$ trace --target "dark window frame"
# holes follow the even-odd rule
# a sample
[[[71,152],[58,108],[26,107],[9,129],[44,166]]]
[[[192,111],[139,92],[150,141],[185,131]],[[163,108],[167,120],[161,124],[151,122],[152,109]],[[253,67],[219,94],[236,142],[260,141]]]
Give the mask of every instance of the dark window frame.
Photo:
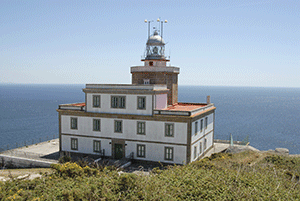
[[[78,118],[75,117],[71,117],[70,120],[70,129],[74,130],[78,130]]]
[[[111,108],[118,109],[126,109],[126,96],[111,96]]]
[[[199,154],[202,154],[202,142],[200,142],[199,145]]]
[[[101,96],[99,95],[93,95],[93,101],[92,106],[95,108],[101,108]]]
[[[140,110],[146,110],[146,96],[137,96],[137,109]],[[143,101],[140,106],[140,100],[144,100]]]
[[[174,137],[175,130],[174,132],[175,129],[174,128],[174,123],[165,123],[165,136],[168,137]]]
[[[78,138],[71,138],[71,150],[78,150]]]
[[[93,131],[96,131],[101,132],[101,119],[93,119]],[[99,124],[98,126],[96,122],[99,122]],[[98,127],[100,128],[97,128]]]
[[[123,131],[123,125],[122,120],[115,120],[114,123],[114,132],[117,133],[122,133]],[[121,125],[116,125],[119,124]]]
[[[200,122],[200,132],[202,132],[204,127],[203,123],[203,119],[201,119]]]
[[[198,131],[198,121],[196,121],[195,124],[195,135],[197,135]]]
[[[164,160],[173,161],[174,159],[174,147],[164,147]],[[171,150],[171,154],[170,152]],[[170,151],[167,151],[168,150]]]
[[[93,152],[100,153],[101,153],[101,141],[99,140],[93,140]]]
[[[137,157],[144,158],[146,157],[146,145],[138,144],[137,145]]]
[[[137,134],[142,135],[146,135],[146,122],[137,121]],[[142,128],[140,129],[139,125],[143,125],[144,129]],[[141,133],[140,131],[141,129]]]
[[[208,125],[208,117],[205,117],[205,129],[207,129]]]
[[[197,157],[197,146],[194,146],[194,159],[198,158]]]

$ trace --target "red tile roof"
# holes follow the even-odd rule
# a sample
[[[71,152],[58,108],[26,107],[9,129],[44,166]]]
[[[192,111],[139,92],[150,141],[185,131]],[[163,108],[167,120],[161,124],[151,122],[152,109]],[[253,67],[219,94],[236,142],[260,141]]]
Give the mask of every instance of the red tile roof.
[[[85,106],[85,103],[73,103],[75,104],[71,104],[71,106],[81,106],[79,107],[84,106]]]
[[[174,104],[164,109],[161,110],[179,111],[192,111],[199,108],[207,106],[207,104],[203,104],[191,103],[178,103]]]

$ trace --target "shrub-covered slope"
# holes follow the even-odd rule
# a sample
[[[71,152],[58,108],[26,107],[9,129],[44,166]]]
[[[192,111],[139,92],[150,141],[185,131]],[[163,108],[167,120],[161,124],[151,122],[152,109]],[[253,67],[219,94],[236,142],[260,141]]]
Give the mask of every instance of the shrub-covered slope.
[[[75,163],[67,163],[60,165],[53,165],[54,172],[45,176],[32,180],[16,180],[0,183],[0,200],[300,200],[300,187],[299,183],[300,167],[300,158],[272,155],[267,153],[255,152],[245,152],[237,154],[215,154],[208,158],[183,166],[172,166],[162,170],[157,168],[152,171],[149,176],[140,176],[130,173],[119,174],[113,167],[95,169],[88,167],[82,167]]]

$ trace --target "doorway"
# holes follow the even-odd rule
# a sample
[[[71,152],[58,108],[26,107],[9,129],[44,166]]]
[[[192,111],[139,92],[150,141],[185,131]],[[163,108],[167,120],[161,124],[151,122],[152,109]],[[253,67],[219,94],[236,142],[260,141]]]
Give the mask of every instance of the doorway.
[[[123,157],[123,145],[121,144],[114,144],[115,159],[122,159]]]

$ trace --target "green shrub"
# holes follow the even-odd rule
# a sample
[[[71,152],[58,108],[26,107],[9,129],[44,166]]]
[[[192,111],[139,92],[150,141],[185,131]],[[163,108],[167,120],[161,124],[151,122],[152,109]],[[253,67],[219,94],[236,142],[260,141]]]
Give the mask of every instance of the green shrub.
[[[170,166],[163,170],[157,168],[153,169],[149,176],[140,176],[130,173],[124,173],[120,174],[114,167],[107,167],[101,166],[99,169],[86,166],[82,167],[75,163],[55,164],[51,166],[54,172],[33,180],[16,180],[4,182],[0,182],[0,200],[109,200],[300,200],[300,191],[299,178],[297,181],[297,172],[300,168],[300,164],[298,159],[283,156],[264,155],[260,155],[250,152],[249,153],[231,154],[220,154],[182,166]]]
[[[59,158],[59,163],[64,164],[62,163],[71,162],[71,157],[67,155],[65,155]]]
[[[60,175],[65,177],[69,177],[73,178],[74,177],[81,176],[85,173],[84,172],[83,168],[76,164],[76,163],[66,162],[68,163],[60,164],[52,164],[51,167],[52,168]]]

